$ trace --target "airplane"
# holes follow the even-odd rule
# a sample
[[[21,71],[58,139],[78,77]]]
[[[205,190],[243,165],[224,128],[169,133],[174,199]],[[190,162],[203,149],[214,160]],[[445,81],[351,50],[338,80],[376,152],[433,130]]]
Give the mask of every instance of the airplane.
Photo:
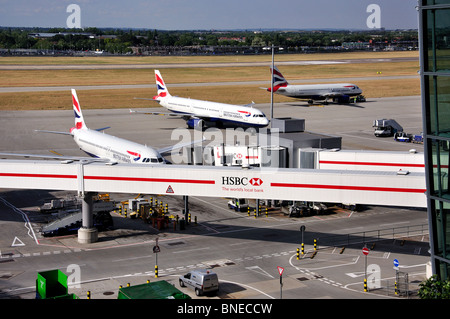
[[[84,157],[64,156],[59,154],[51,155],[24,154],[12,153],[0,153],[0,155],[30,157],[34,157],[72,161],[103,162],[109,165],[113,165],[119,163],[146,164],[164,164],[168,163],[162,155],[175,149],[188,145],[179,144],[158,150],[148,146],[140,144],[104,133],[103,131],[109,127],[92,130],[86,126],[77,95],[76,90],[72,89],[72,96],[73,108],[75,115],[75,126],[70,129],[70,132],[63,132],[40,130],[35,130],[39,132],[68,135],[72,136],[74,140],[81,150],[91,157]]]
[[[213,126],[222,127],[226,126],[249,127],[264,127],[268,125],[269,121],[263,112],[249,105],[241,106],[193,99],[174,96],[170,94],[160,73],[159,70],[155,70],[155,75],[158,95],[152,98],[173,113],[149,112],[143,112],[146,114],[180,116],[185,120],[189,128],[198,128],[203,126]],[[129,112],[139,113],[131,110]]]
[[[274,93],[294,98],[307,99],[309,104],[313,104],[314,100],[324,101],[324,104],[328,104],[328,99],[331,98],[336,102],[341,103],[349,103],[350,97],[361,95],[362,91],[357,85],[349,83],[327,84],[299,85],[290,85],[275,65],[273,71],[273,93]],[[267,91],[271,92],[271,88],[267,88]],[[271,73],[272,75],[272,68],[270,68]]]

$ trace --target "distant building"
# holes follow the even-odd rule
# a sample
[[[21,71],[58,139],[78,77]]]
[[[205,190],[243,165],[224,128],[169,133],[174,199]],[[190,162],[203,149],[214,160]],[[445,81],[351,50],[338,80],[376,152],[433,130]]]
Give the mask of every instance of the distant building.
[[[66,32],[62,33],[29,33],[28,36],[32,38],[41,39],[45,39],[52,38],[55,36],[60,35],[65,36],[69,35],[78,36],[83,36],[91,38],[95,38],[95,35],[90,33],[79,33]]]

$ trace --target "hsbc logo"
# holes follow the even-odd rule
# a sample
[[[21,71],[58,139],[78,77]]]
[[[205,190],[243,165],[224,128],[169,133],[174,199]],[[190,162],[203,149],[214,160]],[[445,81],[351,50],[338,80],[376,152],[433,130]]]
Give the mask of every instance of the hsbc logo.
[[[222,185],[237,186],[248,186],[246,185],[250,184],[253,186],[260,186],[264,183],[263,182],[260,178],[253,178],[249,179],[246,177],[222,177]]]
[[[260,178],[254,178],[250,179],[249,183],[254,186],[260,186],[264,183],[263,182]]]

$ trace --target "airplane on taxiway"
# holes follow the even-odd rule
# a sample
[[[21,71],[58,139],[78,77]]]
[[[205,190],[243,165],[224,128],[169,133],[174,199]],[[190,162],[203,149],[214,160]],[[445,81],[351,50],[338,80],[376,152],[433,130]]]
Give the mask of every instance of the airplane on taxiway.
[[[290,85],[278,69],[274,66],[273,73],[273,93],[300,99],[307,99],[309,104],[313,104],[314,100],[323,101],[326,105],[330,98],[339,103],[349,103],[350,97],[361,95],[362,91],[357,85],[349,83],[325,84],[299,85]],[[267,91],[271,92],[271,88],[267,88]],[[270,68],[271,73],[272,75],[272,68]]]
[[[189,128],[197,128],[203,126],[209,126],[222,127],[226,126],[243,127],[264,127],[268,125],[269,121],[263,112],[258,109],[251,106],[253,104],[245,105],[235,105],[173,96],[169,92],[159,71],[155,69],[155,74],[157,90],[157,95],[152,98],[173,113],[149,112],[143,112],[146,114],[166,115],[175,116],[181,116],[186,122]],[[131,110],[129,112],[136,112]]]
[[[104,133],[103,131],[109,127],[102,128],[93,130],[88,128],[85,123],[76,91],[72,88],[72,94],[73,108],[75,115],[75,126],[68,132],[64,132],[37,130],[39,132],[69,135],[73,137],[80,149],[92,157],[78,157],[58,155],[45,155],[29,154],[7,153],[0,153],[0,155],[45,158],[72,161],[85,161],[104,162],[110,165],[120,163],[147,164],[165,164],[166,162],[162,155],[176,149],[187,145],[178,144],[177,145],[157,150],[149,146],[140,144]]]

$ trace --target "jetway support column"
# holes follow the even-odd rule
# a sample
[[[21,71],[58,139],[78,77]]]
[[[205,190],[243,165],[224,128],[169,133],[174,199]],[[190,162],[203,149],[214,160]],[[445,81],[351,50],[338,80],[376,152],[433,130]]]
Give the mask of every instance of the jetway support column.
[[[78,242],[82,244],[86,244],[96,242],[98,239],[98,230],[94,227],[93,214],[93,197],[94,193],[87,192],[82,195],[82,227],[78,231]]]

